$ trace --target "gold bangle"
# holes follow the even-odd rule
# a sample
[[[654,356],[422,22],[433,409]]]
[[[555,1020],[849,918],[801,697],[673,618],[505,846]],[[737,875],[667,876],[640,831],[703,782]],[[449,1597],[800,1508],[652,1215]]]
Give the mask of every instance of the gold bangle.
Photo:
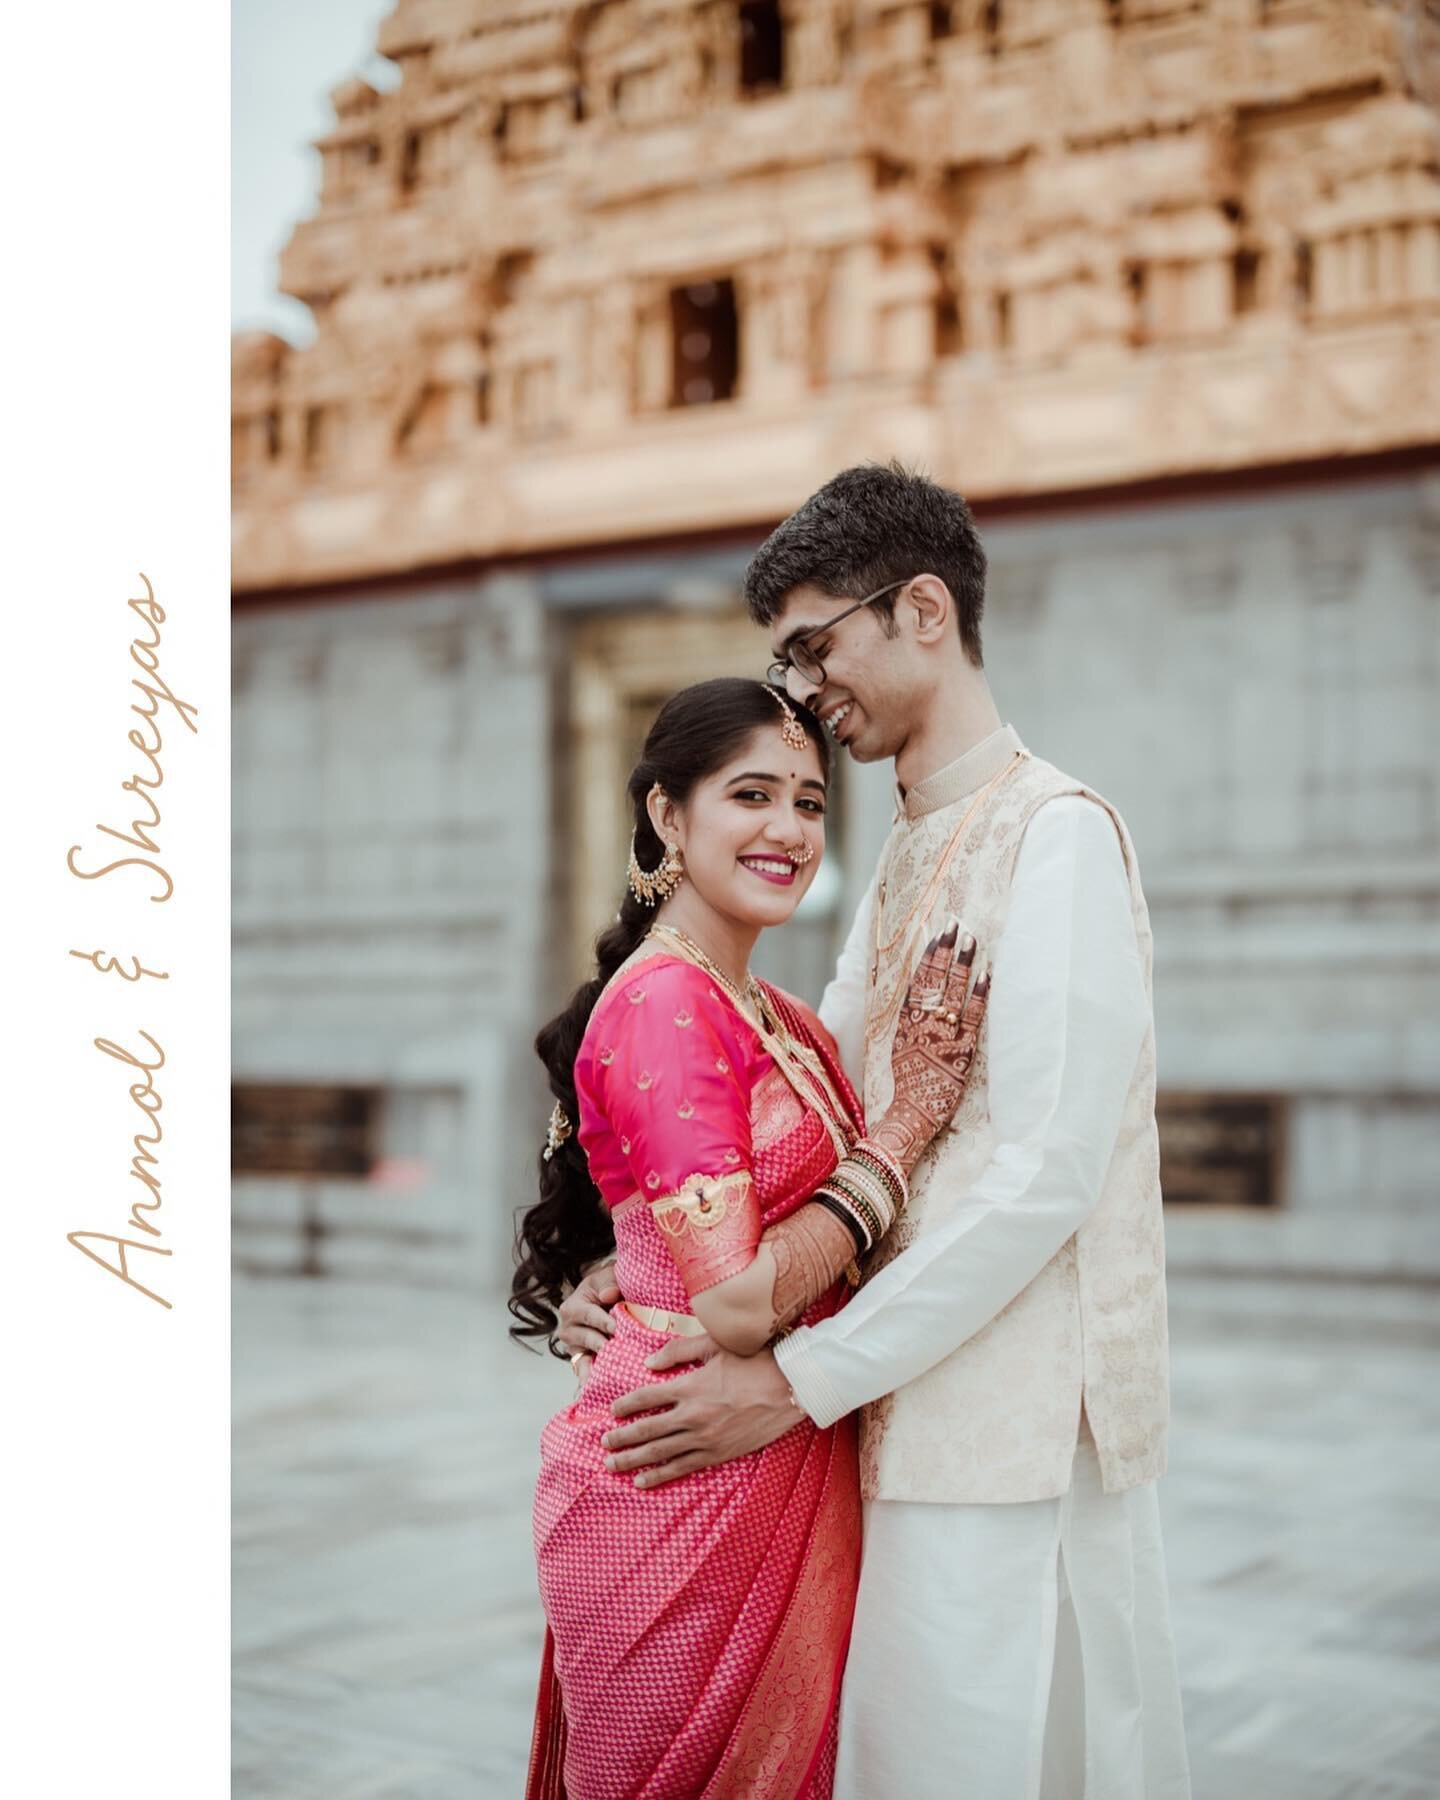
[[[879,1164],[889,1175],[898,1196],[898,1203],[902,1208],[908,1198],[908,1180],[898,1161],[888,1150],[871,1138],[866,1137],[858,1140],[851,1153],[862,1155]]]
[[[857,1216],[864,1228],[869,1241],[867,1248],[872,1247],[884,1233],[887,1223],[884,1213],[857,1184],[847,1179],[837,1169],[829,1178],[827,1190],[840,1196]]]
[[[864,1165],[847,1158],[829,1178],[863,1202],[874,1216],[877,1236],[881,1235],[893,1221],[896,1210],[887,1186],[874,1172]]]

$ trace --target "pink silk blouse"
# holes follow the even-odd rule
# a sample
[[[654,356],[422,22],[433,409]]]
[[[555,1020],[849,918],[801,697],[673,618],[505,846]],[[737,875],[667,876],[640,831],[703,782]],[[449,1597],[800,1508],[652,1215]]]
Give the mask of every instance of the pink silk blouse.
[[[749,1266],[764,1228],[790,1211],[835,1167],[834,1147],[816,1110],[803,1103],[770,1057],[756,1030],[705,971],[681,959],[662,954],[636,968],[602,997],[590,1020],[575,1067],[580,1139],[594,1180],[616,1223],[617,1281],[626,1300],[686,1312],[689,1298]]]

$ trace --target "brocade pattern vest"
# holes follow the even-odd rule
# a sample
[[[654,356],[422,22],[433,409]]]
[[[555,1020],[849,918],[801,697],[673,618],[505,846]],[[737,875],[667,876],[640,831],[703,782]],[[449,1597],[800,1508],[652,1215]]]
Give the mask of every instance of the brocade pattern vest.
[[[1056,1496],[1068,1489],[1083,1400],[1108,1493],[1126,1489],[1164,1473],[1169,1409],[1168,1342],[1152,1020],[1139,1053],[1112,1157],[1094,1211],[1025,1288],[988,1323],[932,1369],[862,1410],[861,1483],[867,1499],[937,1502],[1020,1502]],[[1083,795],[1110,814],[1123,851],[1147,997],[1152,989],[1153,941],[1130,834],[1110,803],[1047,763],[1023,752],[990,787],[914,819],[898,818],[881,858],[867,989],[864,1099],[868,1118],[880,1118],[893,1098],[889,1048],[902,990],[939,913],[954,912],[985,950],[994,948],[1005,926],[1014,867],[1023,831],[1040,805],[1063,795]],[[916,1172],[908,1208],[869,1261],[867,1277],[952,1215],[988,1163],[994,1148],[984,1033],[961,1105]],[[920,905],[941,861],[948,857],[943,878],[929,905]],[[903,939],[879,950],[917,908]]]

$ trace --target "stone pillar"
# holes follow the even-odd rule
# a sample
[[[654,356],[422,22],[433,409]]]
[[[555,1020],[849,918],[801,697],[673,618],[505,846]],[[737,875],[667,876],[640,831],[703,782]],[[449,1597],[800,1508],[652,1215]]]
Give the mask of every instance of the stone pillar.
[[[787,86],[795,89],[833,85],[841,78],[841,65],[838,16],[831,0],[808,0],[802,7],[789,9],[785,21],[787,33],[786,46]]]
[[[934,364],[935,310],[939,281],[925,245],[911,245],[899,253],[886,274],[884,366],[887,373],[906,375],[927,373]]]
[[[639,302],[636,350],[636,401],[639,412],[653,412],[665,409],[669,402],[672,376],[672,350],[667,292],[657,288],[647,288]]]
[[[583,390],[582,413],[585,424],[602,427],[621,423],[629,415],[635,403],[637,335],[636,303],[630,282],[606,278],[592,303],[587,346],[587,367]]]
[[[826,361],[830,380],[841,381],[869,372],[874,365],[876,291],[879,259],[875,247],[869,243],[852,244],[839,252],[832,270],[827,325]]]
[[[1440,219],[1421,219],[1412,224],[1408,235],[1407,258],[1407,291],[1411,301],[1432,300],[1440,296]]]

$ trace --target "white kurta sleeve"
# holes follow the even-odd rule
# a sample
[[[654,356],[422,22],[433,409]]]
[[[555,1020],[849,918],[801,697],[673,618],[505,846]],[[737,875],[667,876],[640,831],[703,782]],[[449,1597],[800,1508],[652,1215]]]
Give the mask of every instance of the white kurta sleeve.
[[[836,1042],[845,1071],[858,1092],[863,1092],[864,1032],[868,958],[872,927],[872,917],[878,876],[874,876],[860,901],[833,977],[825,989],[819,1005],[819,1017]]]
[[[862,1288],[838,1315],[785,1337],[776,1348],[776,1358],[801,1406],[822,1426],[914,1379],[965,1342],[1025,1287],[1081,1225],[1098,1200],[1150,1015],[1122,850],[1113,822],[1103,808],[1080,796],[1065,796],[1042,804],[1028,826],[1017,857],[1006,925],[992,952],[993,982],[986,1022],[990,1112],[996,1140],[992,1157],[947,1221],[912,1244]]]

